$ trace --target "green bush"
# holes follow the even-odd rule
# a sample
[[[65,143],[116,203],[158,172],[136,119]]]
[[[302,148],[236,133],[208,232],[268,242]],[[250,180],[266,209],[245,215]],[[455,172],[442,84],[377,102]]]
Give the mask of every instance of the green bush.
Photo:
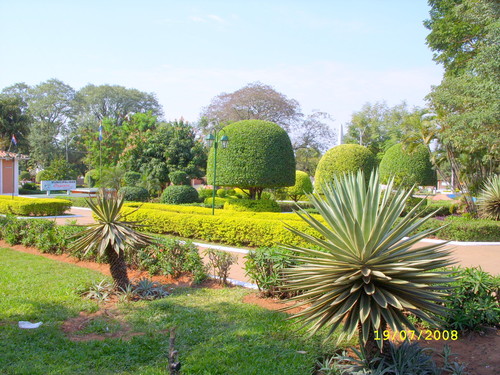
[[[225,198],[227,195],[227,191],[224,189],[219,189],[216,191],[216,195],[220,198]]]
[[[199,198],[202,200],[206,199],[204,198],[212,197],[213,195],[213,189],[202,188],[198,190]]]
[[[295,185],[285,188],[286,193],[292,200],[296,202],[301,199],[306,195],[304,194],[309,194],[313,192],[313,186],[311,180],[309,176],[306,172],[300,171],[296,171]]]
[[[392,176],[394,176],[394,181],[396,185],[410,187],[414,185],[421,186],[427,186],[436,185],[437,182],[436,173],[433,168],[427,148],[423,145],[419,145],[411,152],[405,150],[401,144],[396,144],[388,149],[385,153],[381,161],[379,169],[380,173],[380,179],[382,183],[387,183]]]
[[[277,202],[273,200],[263,199],[259,200],[241,199],[235,199],[229,198],[224,205],[224,209],[228,210],[239,211],[267,212],[281,212],[281,208]]]
[[[227,200],[223,198],[215,197],[215,208],[223,208],[223,207]],[[211,207],[213,202],[213,197],[209,197],[204,199],[204,205],[208,207]]]
[[[454,217],[450,216],[445,219],[444,224],[449,224],[437,232],[438,238],[445,240],[485,242],[500,242],[500,222],[486,219],[472,219],[464,217]]]
[[[214,276],[219,279],[221,285],[227,285],[227,280],[231,266],[237,262],[238,258],[236,254],[221,250],[208,248],[205,252],[208,258],[208,263],[207,265],[209,269],[212,269]]]
[[[198,193],[196,189],[190,186],[182,185],[177,186],[173,185],[166,188],[162,194],[161,199],[161,203],[174,204],[193,203],[198,201],[199,199]]]
[[[500,278],[495,278],[490,274],[481,270],[480,268],[457,268],[452,276],[457,279],[452,284],[451,294],[447,298],[448,314],[445,316],[446,328],[462,331],[474,331],[481,330],[486,326],[496,326],[500,321],[500,305],[498,297],[500,292]]]
[[[96,186],[98,184],[99,180],[100,173],[99,170],[95,169],[92,169],[87,172],[84,177],[84,183],[88,188],[92,188]]]
[[[134,187],[138,185],[141,180],[142,176],[140,173],[132,171],[127,171],[123,176],[124,185],[127,187]]]
[[[366,178],[369,178],[370,174],[376,163],[375,155],[366,147],[354,144],[344,144],[342,145],[336,146],[327,151],[320,160],[315,175],[315,183],[314,185],[316,192],[321,193],[321,185],[333,180],[337,176],[339,177],[344,174],[350,172],[355,173],[360,169],[364,171]]]
[[[177,185],[190,185],[190,182],[188,174],[183,171],[177,170],[179,171],[174,171],[168,174],[169,179],[172,184]]]
[[[298,209],[297,205],[298,206],[302,209],[308,210],[309,209],[313,209],[314,207],[312,203],[306,202],[294,203],[296,202],[276,202],[279,204],[281,212],[290,212],[297,211]]]
[[[37,186],[36,183],[29,182],[22,184],[22,189],[31,191],[35,191],[37,190]]]
[[[290,252],[286,250],[276,247],[261,247],[249,252],[245,257],[246,261],[244,267],[246,274],[252,282],[256,284],[262,295],[267,297],[282,298],[288,298],[292,296],[286,289],[286,280],[282,271],[287,268],[297,264],[290,256]]]
[[[135,186],[127,186],[120,188],[119,193],[123,195],[125,201],[145,202],[149,200],[149,193],[146,188]]]
[[[427,206],[424,206],[421,213],[419,213],[419,216],[426,216],[434,212],[435,212],[434,216],[447,216],[455,214],[458,210],[459,204],[453,201],[444,201],[446,200],[438,201],[432,201],[428,200]]]
[[[21,171],[19,175],[19,179],[22,180],[31,180],[31,174],[27,171]]]
[[[71,207],[71,201],[61,199],[35,198],[14,197],[14,199],[9,196],[0,196],[0,214],[11,214],[23,216],[54,216],[62,214]]]
[[[270,122],[258,120],[245,120],[231,124],[224,128],[223,132],[229,139],[228,148],[219,147],[217,157],[217,184],[221,186],[237,187],[250,190],[252,198],[259,195],[264,188],[291,186],[295,183],[295,160],[292,146],[288,134],[277,124]],[[207,175],[207,181],[213,181],[213,147],[208,158]]]
[[[171,276],[174,278],[178,278],[186,273],[191,274],[196,284],[202,281],[206,278],[205,267],[196,246],[190,242],[185,242],[174,239],[158,239],[158,243],[139,250],[137,257],[137,266],[141,269],[148,271],[150,275],[155,275],[159,274]]]

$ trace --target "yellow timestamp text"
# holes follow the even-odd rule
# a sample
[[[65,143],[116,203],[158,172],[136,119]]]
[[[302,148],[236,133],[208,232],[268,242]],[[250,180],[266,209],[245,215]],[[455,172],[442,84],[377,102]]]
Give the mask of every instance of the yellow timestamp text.
[[[456,341],[458,338],[458,330],[430,330],[426,329],[421,331],[409,330],[397,331],[395,332],[387,330],[382,331],[382,336],[379,331],[374,331],[375,340],[389,340],[393,341],[418,340],[436,341],[440,340],[449,341]]]

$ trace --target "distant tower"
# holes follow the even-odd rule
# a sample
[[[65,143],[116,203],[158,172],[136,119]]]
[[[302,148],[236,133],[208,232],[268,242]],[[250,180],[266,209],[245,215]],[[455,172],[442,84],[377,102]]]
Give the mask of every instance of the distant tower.
[[[337,143],[337,145],[341,145],[343,142],[343,126],[344,125],[340,124],[338,136]]]

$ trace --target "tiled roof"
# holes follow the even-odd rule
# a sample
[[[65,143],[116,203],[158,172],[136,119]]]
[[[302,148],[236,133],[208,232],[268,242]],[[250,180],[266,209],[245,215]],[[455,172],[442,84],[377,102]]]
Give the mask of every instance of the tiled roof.
[[[15,159],[13,158],[20,159],[29,159],[29,157],[27,155],[19,154],[11,152],[4,151],[0,151],[0,159]]]

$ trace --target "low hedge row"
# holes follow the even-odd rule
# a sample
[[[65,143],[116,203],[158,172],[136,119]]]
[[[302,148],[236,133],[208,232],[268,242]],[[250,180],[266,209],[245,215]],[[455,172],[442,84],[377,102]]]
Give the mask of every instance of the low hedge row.
[[[306,246],[306,242],[286,229],[284,224],[290,225],[297,229],[310,234],[319,235],[304,222],[296,220],[288,220],[296,215],[245,213],[245,216],[240,215],[210,215],[191,213],[183,213],[154,209],[143,207],[136,210],[129,205],[123,208],[123,213],[127,215],[126,220],[137,221],[146,226],[146,230],[153,233],[167,233],[189,238],[222,243],[239,246],[243,245],[250,246],[268,246],[279,243]],[[279,215],[282,220],[263,218],[269,215]],[[197,207],[187,207],[191,209]]]
[[[23,216],[53,216],[62,214],[71,207],[71,202],[63,199],[39,198],[32,198],[14,197],[14,199],[9,196],[0,196],[0,214],[11,214]]]
[[[246,199],[236,199],[228,198],[224,205],[224,209],[227,210],[243,212],[281,212],[280,206],[276,201],[267,199],[254,200]]]

